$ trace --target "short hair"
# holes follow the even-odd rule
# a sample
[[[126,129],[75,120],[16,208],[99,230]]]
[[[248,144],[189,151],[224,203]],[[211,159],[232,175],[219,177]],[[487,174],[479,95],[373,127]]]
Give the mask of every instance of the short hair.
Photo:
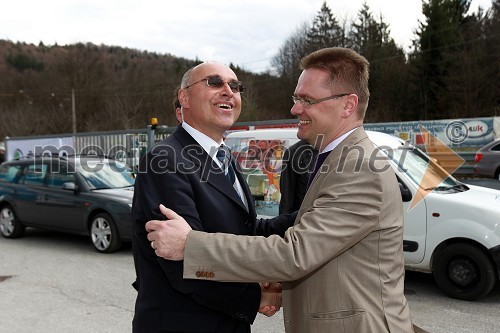
[[[192,67],[186,71],[181,80],[181,83],[180,88],[182,89],[188,86],[191,78],[192,73],[195,67],[198,67],[196,66],[194,67]]]
[[[340,91],[336,93],[355,93],[358,97],[358,108],[359,116],[364,119],[370,95],[368,83],[369,79],[369,62],[362,56],[353,50],[348,48],[336,47],[331,47],[318,50],[302,58],[300,66],[302,70],[313,68],[325,71],[329,73],[329,80],[324,83],[332,89],[335,85],[347,90],[345,91]]]
[[[175,111],[177,108],[181,108],[181,105],[178,96],[179,90],[181,89],[180,86],[178,86],[174,89],[172,97],[172,103]]]

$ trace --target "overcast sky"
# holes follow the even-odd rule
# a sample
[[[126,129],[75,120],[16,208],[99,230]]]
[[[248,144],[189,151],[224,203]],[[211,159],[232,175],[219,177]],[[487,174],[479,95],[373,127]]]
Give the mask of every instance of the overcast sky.
[[[323,0],[179,0],[30,0],[20,1],[2,0],[0,8],[0,39],[38,44],[41,40],[45,45],[65,45],[79,42],[119,46],[154,52],[205,61],[215,61],[226,64],[233,63],[255,72],[260,72],[269,68],[269,62],[286,39],[304,22],[310,23],[321,7]],[[391,35],[399,45],[408,48],[421,15],[421,0],[366,0],[374,15],[382,14],[386,23],[390,25]],[[355,18],[364,0],[326,0],[338,20]],[[489,9],[493,0],[472,0],[471,10],[476,11],[478,6]]]

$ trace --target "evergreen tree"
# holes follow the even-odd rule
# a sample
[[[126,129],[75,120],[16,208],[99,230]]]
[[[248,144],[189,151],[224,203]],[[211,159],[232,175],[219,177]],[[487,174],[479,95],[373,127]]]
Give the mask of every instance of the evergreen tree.
[[[485,77],[481,98],[488,103],[480,106],[479,112],[480,116],[500,116],[500,73],[499,69],[500,59],[500,0],[494,0],[491,7],[486,13],[483,28],[484,34],[482,40],[484,59],[481,70]]]
[[[337,46],[345,46],[344,39],[344,32],[331,10],[326,3],[326,1],[324,1],[321,8],[314,19],[312,25],[307,34],[307,53],[309,53],[322,48]]]
[[[428,0],[423,2],[422,7],[426,22],[420,22],[417,32],[417,38],[414,42],[415,52],[412,57],[416,75],[415,80],[419,81],[418,89],[420,98],[417,102],[419,107],[419,118],[423,120],[428,119],[437,119],[450,118],[454,113],[451,102],[453,94],[449,89],[447,76],[454,71],[458,70],[460,63],[458,59],[464,44],[463,31],[469,18],[466,14],[469,9],[471,0]]]
[[[381,17],[381,22],[379,23],[374,19],[369,7],[365,1],[358,13],[357,18],[353,23],[351,27],[351,31],[349,33],[349,47],[366,57],[370,57],[370,55],[377,51],[377,49],[381,47],[383,43],[388,41],[390,38],[388,25],[383,22]]]
[[[405,116],[406,103],[406,99],[400,97],[406,95],[408,91],[407,73],[408,71],[404,53],[402,49],[396,45],[394,41],[390,36],[390,32],[389,25],[383,21],[382,14],[378,20],[374,18],[367,3],[365,2],[359,12],[356,20],[352,23],[352,27],[349,33],[349,39],[350,47],[358,52],[365,57],[370,63],[370,87],[371,93],[369,109],[366,115],[366,120],[370,122],[378,122],[394,120],[400,120]]]

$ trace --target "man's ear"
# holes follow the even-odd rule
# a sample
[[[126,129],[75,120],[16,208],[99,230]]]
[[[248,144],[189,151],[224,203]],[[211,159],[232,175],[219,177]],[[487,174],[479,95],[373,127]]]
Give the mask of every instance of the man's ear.
[[[189,99],[187,95],[186,89],[180,89],[178,93],[178,97],[179,101],[183,108],[189,108]]]
[[[358,96],[355,94],[351,94],[347,96],[346,96],[344,105],[342,111],[341,109],[341,114],[342,118],[349,118],[352,114],[356,112],[358,104]]]

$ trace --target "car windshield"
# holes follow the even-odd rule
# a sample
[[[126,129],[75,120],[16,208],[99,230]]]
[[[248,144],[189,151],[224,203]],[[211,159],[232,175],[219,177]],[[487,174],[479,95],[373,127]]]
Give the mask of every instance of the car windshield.
[[[89,160],[82,160],[76,164],[78,171],[91,190],[104,189],[111,189],[129,187],[134,185],[135,177],[131,169],[123,164],[117,163],[110,163],[109,161]]]
[[[434,161],[417,148],[413,146],[404,145],[396,149],[389,149],[386,147],[381,147],[382,151],[397,165],[398,169],[408,175],[409,178],[417,185],[425,190],[431,190],[438,191],[456,189],[460,189],[463,185],[454,178]]]

